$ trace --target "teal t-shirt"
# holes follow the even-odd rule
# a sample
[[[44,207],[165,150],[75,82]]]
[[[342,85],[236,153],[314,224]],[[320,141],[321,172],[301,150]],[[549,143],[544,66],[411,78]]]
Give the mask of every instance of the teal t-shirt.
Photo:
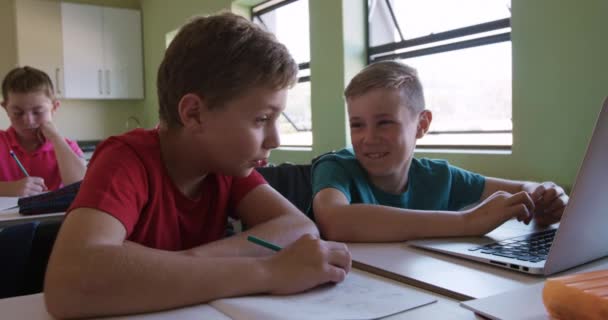
[[[357,161],[351,148],[347,148],[335,153],[328,154],[323,156],[315,162],[312,168],[312,184],[313,196],[322,189],[329,188],[334,188],[342,192],[351,204],[357,203],[374,204],[417,210],[430,210],[457,211],[480,200],[485,184],[485,177],[475,173],[450,165],[446,160],[438,160],[422,158],[418,159],[414,158],[410,167],[407,191],[401,194],[390,194],[375,187],[369,180],[366,172]]]

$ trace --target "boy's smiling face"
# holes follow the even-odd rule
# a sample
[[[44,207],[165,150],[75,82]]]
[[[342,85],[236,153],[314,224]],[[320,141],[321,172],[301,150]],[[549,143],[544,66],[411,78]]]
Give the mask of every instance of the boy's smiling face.
[[[206,111],[203,115],[204,127],[204,134],[200,135],[200,140],[205,147],[204,155],[208,170],[234,176],[248,176],[254,167],[265,165],[272,149],[277,148],[280,144],[280,140],[277,125],[277,120],[281,113],[285,109],[287,96],[287,89],[270,89],[263,87],[255,87],[238,97],[217,108]]]
[[[52,115],[59,105],[59,102],[50,98],[43,90],[24,93],[8,92],[8,100],[3,102],[3,106],[6,110],[12,126],[16,131],[19,137],[26,140],[31,140],[38,139],[38,129],[42,123],[52,121]]]
[[[373,183],[378,179],[398,181],[407,175],[417,139],[422,137],[428,127],[421,119],[420,114],[428,114],[428,110],[417,114],[407,105],[407,100],[399,89],[390,89],[378,88],[361,95],[353,97],[347,99],[351,138],[352,145],[357,159],[367,172]]]

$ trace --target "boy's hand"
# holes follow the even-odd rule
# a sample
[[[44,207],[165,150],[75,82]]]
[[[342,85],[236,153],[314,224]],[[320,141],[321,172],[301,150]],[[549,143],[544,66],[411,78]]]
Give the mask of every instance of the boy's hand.
[[[12,191],[11,193],[15,196],[19,197],[36,195],[37,194],[44,192],[48,190],[44,183],[44,179],[39,177],[26,177],[24,178],[13,182]]]
[[[50,121],[46,121],[46,122],[41,123],[38,129],[39,135],[41,142],[44,142],[45,139],[50,141],[53,142],[61,138],[61,136],[58,131],[54,124]]]
[[[478,205],[472,209],[464,212],[465,224],[465,233],[468,235],[480,236],[486,234],[515,216],[519,221],[524,221],[527,225],[532,218],[535,207],[534,203],[528,193],[523,191],[515,194],[511,194],[503,191],[498,191],[491,195]]]
[[[529,193],[535,204],[534,218],[538,224],[545,225],[549,225],[559,221],[567,204],[568,204],[569,198],[561,187],[552,182],[545,182],[541,183],[527,183],[523,186],[523,190]]]
[[[268,259],[268,270],[271,281],[270,293],[275,294],[291,294],[300,292],[328,282],[332,282],[337,283],[343,281],[351,268],[351,256],[349,251],[345,244],[341,243],[325,241],[316,238],[311,235],[304,235],[291,245],[283,249],[279,252]]]

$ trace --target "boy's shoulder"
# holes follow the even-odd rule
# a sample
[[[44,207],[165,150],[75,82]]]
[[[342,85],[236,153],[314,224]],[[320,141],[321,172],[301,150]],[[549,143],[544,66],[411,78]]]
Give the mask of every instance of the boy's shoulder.
[[[426,176],[449,175],[452,167],[447,160],[443,159],[419,158],[412,158],[409,173],[419,176],[422,175]]]
[[[152,152],[160,152],[160,147],[158,137],[157,130],[136,129],[120,135],[112,136],[101,142],[96,148],[91,162],[95,160],[100,153],[109,153],[121,158],[127,157],[129,153],[130,153],[144,160],[149,159],[154,159],[157,157],[150,157]]]
[[[100,146],[113,145],[126,145],[134,149],[138,149],[152,146],[156,146],[159,144],[158,133],[156,129],[149,130],[143,129],[136,129],[120,135],[112,136],[102,142]]]
[[[416,167],[429,169],[440,168],[446,168],[451,166],[448,161],[449,160],[443,159],[421,158],[414,158],[416,157],[412,158],[412,167]]]
[[[352,148],[346,148],[336,151],[332,151],[319,156],[312,160],[313,168],[317,165],[321,163],[328,162],[333,162],[347,167],[349,166],[356,165],[357,161]]]

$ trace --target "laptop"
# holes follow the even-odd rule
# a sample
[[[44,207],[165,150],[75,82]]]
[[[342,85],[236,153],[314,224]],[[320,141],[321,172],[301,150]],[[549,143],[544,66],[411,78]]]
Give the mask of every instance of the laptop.
[[[451,238],[408,241],[411,246],[444,253],[530,274],[550,275],[608,255],[608,96],[600,112],[590,141],[571,193],[569,203],[565,209],[560,223],[546,228],[535,228],[513,220],[507,222],[484,237]]]

